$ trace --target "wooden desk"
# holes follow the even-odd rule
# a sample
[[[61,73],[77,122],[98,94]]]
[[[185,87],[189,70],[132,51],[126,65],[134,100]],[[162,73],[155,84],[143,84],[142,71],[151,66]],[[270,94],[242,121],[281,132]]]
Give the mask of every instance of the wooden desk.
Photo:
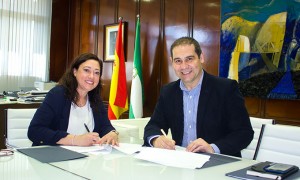
[[[37,108],[42,104],[40,103],[23,104],[19,103],[15,102],[17,103],[1,103],[0,106],[0,149],[2,149],[6,148],[5,143],[5,127],[5,115],[4,110],[10,108],[20,109],[21,108]]]

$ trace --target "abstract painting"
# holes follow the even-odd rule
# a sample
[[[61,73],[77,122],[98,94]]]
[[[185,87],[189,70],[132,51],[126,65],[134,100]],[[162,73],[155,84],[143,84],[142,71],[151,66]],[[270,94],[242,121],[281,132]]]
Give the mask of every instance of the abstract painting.
[[[221,0],[221,26],[220,49],[220,53],[219,76],[237,80],[239,83],[240,90],[244,96],[253,97],[277,99],[300,99],[300,0],[261,0],[257,1],[249,0]]]

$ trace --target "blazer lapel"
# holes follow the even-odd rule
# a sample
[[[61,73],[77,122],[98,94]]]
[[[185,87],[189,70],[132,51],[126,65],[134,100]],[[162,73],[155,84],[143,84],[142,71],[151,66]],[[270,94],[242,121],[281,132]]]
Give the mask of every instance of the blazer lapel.
[[[209,76],[204,70],[204,76],[203,78],[201,90],[199,98],[198,106],[197,121],[197,136],[200,137],[201,130],[203,133],[202,128],[204,126],[202,126],[205,120],[205,118],[204,116],[206,111],[207,105],[209,101],[209,96],[211,91],[211,87],[208,80]]]
[[[173,88],[175,88],[175,93],[172,101],[174,104],[174,113],[173,111],[174,125],[175,129],[173,129],[173,134],[176,132],[178,138],[176,138],[176,142],[179,144],[183,143],[178,141],[182,141],[184,128],[184,122],[183,105],[183,93],[179,86],[180,79],[179,81],[178,79],[177,83],[175,83]]]
[[[69,121],[70,111],[71,105],[71,101],[66,99],[65,101],[65,105],[62,111],[63,121],[61,121],[61,128],[66,131],[67,131]]]

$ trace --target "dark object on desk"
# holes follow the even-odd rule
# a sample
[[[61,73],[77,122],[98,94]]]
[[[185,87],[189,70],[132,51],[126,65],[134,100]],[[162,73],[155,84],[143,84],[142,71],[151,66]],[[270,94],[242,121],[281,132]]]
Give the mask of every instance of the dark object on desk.
[[[295,169],[291,169],[288,173],[287,171],[286,174],[277,174],[275,175],[268,172],[267,176],[266,173],[258,172],[261,171],[263,171],[264,167],[268,167],[270,164],[274,164],[271,162],[261,162],[263,163],[259,163],[246,168],[245,168],[239,170],[227,173],[226,176],[227,176],[239,179],[259,180],[274,179],[283,179],[290,180],[300,178],[300,171],[297,171],[300,169],[296,166],[292,166],[296,168]],[[250,176],[251,173],[249,172],[256,172],[251,175]],[[258,171],[254,171],[253,169],[258,170],[260,170]],[[276,163],[279,164],[281,163]]]
[[[76,152],[63,148],[59,146],[48,146],[46,147],[34,147],[32,148],[16,149],[20,152],[37,160],[41,162],[46,163],[56,162],[70,160],[82,158],[86,157],[88,156],[77,152]]]
[[[234,157],[230,157],[225,155],[217,154],[201,153],[200,154],[210,155],[208,156],[210,156],[210,160],[204,164],[201,168],[201,169],[215,166],[224,164],[233,162],[240,161],[240,159]]]
[[[15,97],[11,97],[13,98],[9,98],[9,101],[17,101],[17,98]]]
[[[300,169],[296,166],[287,164],[277,163],[273,163],[269,165],[265,167],[264,166],[264,171],[267,172],[275,173],[280,174],[285,174],[295,170],[299,171],[297,170]]]
[[[18,94],[16,94],[20,91],[3,91],[3,93],[5,96],[14,97],[18,98]]]
[[[283,179],[293,174],[299,170],[299,169],[297,166],[279,163],[275,163],[266,161],[267,162],[262,162],[251,166],[251,169],[246,172],[249,175],[257,176],[259,177],[263,177],[271,179]]]
[[[21,89],[19,90],[25,92],[32,91],[37,91],[39,90],[35,87],[19,87]]]

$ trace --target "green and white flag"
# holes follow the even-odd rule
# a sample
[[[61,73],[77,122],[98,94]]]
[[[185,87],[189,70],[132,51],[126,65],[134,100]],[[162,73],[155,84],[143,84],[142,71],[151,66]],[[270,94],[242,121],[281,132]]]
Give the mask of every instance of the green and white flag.
[[[141,57],[140,38],[140,20],[138,16],[137,21],[136,30],[135,45],[134,54],[133,71],[131,89],[130,103],[129,118],[133,119],[135,118],[139,118],[143,117],[143,109],[144,95],[143,78],[142,74]]]

